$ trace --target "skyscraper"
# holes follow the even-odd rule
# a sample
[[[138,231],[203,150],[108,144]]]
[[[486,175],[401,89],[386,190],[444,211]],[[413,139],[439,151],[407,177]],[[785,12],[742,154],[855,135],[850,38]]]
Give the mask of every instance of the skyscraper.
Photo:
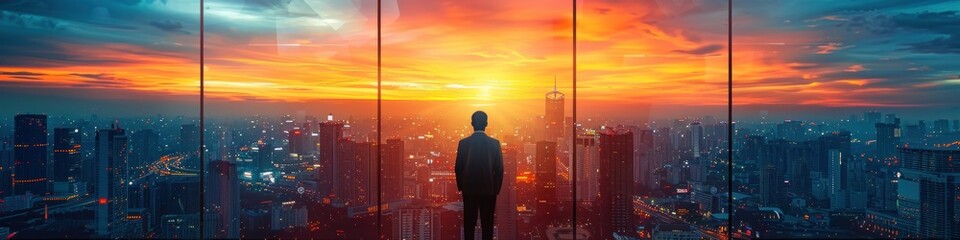
[[[593,201],[597,198],[598,189],[597,170],[599,162],[599,150],[597,142],[598,135],[589,133],[586,133],[576,139],[577,156],[576,157],[577,161],[574,169],[577,171],[577,201]]]
[[[901,168],[902,174],[898,184],[898,193],[901,197],[898,210],[901,216],[907,220],[907,224],[917,223],[915,227],[917,236],[921,238],[950,239],[960,239],[960,214],[956,214],[960,207],[960,166],[955,161],[960,158],[960,150],[939,148],[901,148],[902,162]]]
[[[704,149],[703,144],[703,128],[700,122],[694,122],[689,125],[691,136],[690,140],[691,142],[691,147],[692,153],[694,158],[700,158],[701,153]]]
[[[80,154],[81,146],[81,140],[79,130],[75,128],[56,128],[54,131],[54,182],[54,191],[61,193],[72,193],[78,190],[86,190],[86,188],[79,189],[73,184],[81,180],[81,158]]]
[[[10,196],[13,194],[13,168],[14,150],[11,146],[11,143],[8,139],[0,138],[0,198]]]
[[[357,188],[359,187],[360,173],[356,151],[356,144],[353,140],[347,139],[340,139],[338,142],[338,150],[336,164],[339,170],[336,174],[334,184],[336,198],[340,203],[353,204],[357,202],[358,194]]]
[[[633,201],[633,132],[623,128],[608,127],[600,133],[599,144],[599,166],[598,170],[599,190],[599,199],[600,233],[602,237],[614,233],[629,233],[634,232],[633,224],[634,220]]]
[[[225,161],[216,160],[209,163],[205,192],[207,196],[206,200],[207,206],[206,211],[211,212],[216,215],[217,222],[215,226],[203,226],[215,228],[215,232],[212,238],[227,238],[234,239],[239,237],[240,214],[239,195],[239,182],[236,164]]]
[[[128,207],[128,200],[127,188],[129,180],[127,174],[128,154],[127,150],[128,140],[124,130],[115,125],[111,129],[97,130],[96,141],[96,186],[97,205],[95,210],[96,222],[96,234],[103,237],[118,238],[123,231]]]
[[[200,149],[199,140],[200,134],[198,126],[195,124],[185,124],[181,125],[180,134],[180,153],[187,154],[198,154]]]
[[[15,115],[14,152],[14,158],[15,172],[14,185],[15,195],[20,195],[30,192],[35,195],[43,195],[48,193],[48,179],[46,174],[47,164],[47,115],[23,114]]]
[[[294,154],[301,155],[305,153],[304,144],[303,142],[306,140],[306,137],[303,130],[299,129],[295,129],[288,132],[288,147],[289,153]]]
[[[259,175],[265,172],[272,172],[275,168],[273,164],[274,150],[273,146],[271,144],[262,142],[258,142],[257,148],[255,150],[257,151],[256,156],[256,161],[258,172],[255,177],[259,177]]]
[[[866,123],[871,124],[879,123],[881,119],[881,113],[876,111],[868,111],[863,114],[863,119]]]
[[[565,95],[557,90],[556,79],[553,91],[546,93],[545,98],[545,112],[544,116],[545,130],[545,135],[544,140],[554,142],[559,138],[562,137],[564,125],[563,126],[564,118],[564,103]]]
[[[653,172],[656,168],[652,160],[653,140],[653,130],[634,126],[629,128],[634,134],[634,154],[633,158],[634,172],[634,182],[640,185],[645,190],[651,188],[654,181],[652,180]]]
[[[877,139],[876,143],[877,153],[877,157],[882,159],[895,157],[897,153],[897,146],[900,144],[901,132],[899,119],[894,119],[892,123],[876,123],[876,129]]]
[[[504,178],[500,193],[497,197],[495,220],[496,224],[495,235],[498,239],[518,239],[517,225],[518,221],[516,182],[518,153],[516,149],[511,147],[507,147],[502,149],[503,154]]]
[[[777,132],[777,137],[787,140],[792,141],[799,141],[803,140],[803,122],[801,121],[789,120],[785,120],[783,123],[777,124],[776,128]]]
[[[344,123],[339,121],[332,121],[332,114],[328,121],[321,122],[319,126],[319,155],[318,180],[319,192],[324,195],[335,194],[337,177],[340,172],[340,168],[338,168],[337,159],[339,141],[343,138],[343,129]]]
[[[536,225],[545,226],[554,221],[558,216],[558,199],[556,187],[557,175],[557,171],[556,142],[548,141],[540,141],[536,143],[535,170],[535,193],[536,203],[535,207],[536,215]]]
[[[379,176],[377,170],[377,157],[378,145],[374,142],[356,142],[355,152],[357,156],[357,160],[359,175],[357,191],[358,193],[357,200],[357,204],[368,204],[375,203],[377,198],[377,187]]]
[[[382,198],[383,202],[387,202],[401,199],[403,196],[403,180],[404,142],[400,139],[387,139],[383,149],[382,170]]]
[[[130,138],[131,149],[129,167],[131,171],[136,170],[143,170],[160,158],[159,147],[158,140],[159,142],[159,136],[153,129],[142,129],[144,130],[139,130],[132,133]]]
[[[933,133],[940,134],[946,133],[950,131],[949,124],[949,120],[945,119],[939,119],[935,121],[934,122]]]
[[[830,209],[844,209],[848,207],[847,196],[847,167],[849,164],[849,159],[846,165],[844,165],[844,160],[849,156],[845,156],[839,149],[830,149],[828,152],[829,159],[828,192],[830,195]]]
[[[425,240],[440,239],[440,209],[427,206],[418,206],[416,207],[406,207],[401,209],[395,214],[393,235],[393,239],[416,240]]]

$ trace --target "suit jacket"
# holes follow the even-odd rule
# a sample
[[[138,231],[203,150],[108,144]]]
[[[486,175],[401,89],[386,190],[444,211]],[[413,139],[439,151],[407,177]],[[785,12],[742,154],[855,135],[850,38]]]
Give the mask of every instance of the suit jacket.
[[[476,132],[470,136],[460,140],[458,147],[455,169],[458,190],[464,194],[491,195],[497,195],[500,191],[502,185],[504,172],[503,167],[503,160],[500,142],[488,136],[482,132]]]

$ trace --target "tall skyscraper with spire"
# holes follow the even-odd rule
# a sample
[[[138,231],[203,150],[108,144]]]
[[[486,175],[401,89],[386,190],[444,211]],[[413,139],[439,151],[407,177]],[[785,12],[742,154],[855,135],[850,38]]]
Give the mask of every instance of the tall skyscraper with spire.
[[[545,115],[544,113],[545,136],[544,140],[554,142],[559,138],[563,136],[564,106],[565,95],[558,91],[556,77],[555,78],[553,90],[545,94]]]

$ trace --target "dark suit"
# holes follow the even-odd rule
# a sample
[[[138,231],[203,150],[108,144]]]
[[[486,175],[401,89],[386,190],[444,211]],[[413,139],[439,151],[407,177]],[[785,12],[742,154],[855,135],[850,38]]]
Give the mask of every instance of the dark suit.
[[[470,136],[461,140],[458,146],[455,170],[458,190],[463,193],[464,215],[464,236],[468,239],[474,239],[474,229],[476,225],[478,212],[481,220],[482,235],[483,239],[492,239],[496,196],[500,191],[503,179],[503,159],[499,141],[488,136],[482,132],[476,132]]]

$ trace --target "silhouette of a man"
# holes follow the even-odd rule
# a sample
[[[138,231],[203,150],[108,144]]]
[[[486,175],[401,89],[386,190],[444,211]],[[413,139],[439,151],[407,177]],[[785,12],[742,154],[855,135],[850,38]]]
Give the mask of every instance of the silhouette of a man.
[[[502,153],[499,141],[486,135],[484,131],[487,125],[487,114],[482,111],[476,111],[472,116],[472,125],[475,132],[470,136],[459,141],[455,170],[458,190],[462,193],[464,210],[464,233],[465,239],[474,239],[474,231],[477,223],[478,211],[481,222],[482,239],[493,239],[493,232],[494,216],[496,200],[501,188],[504,174]]]

